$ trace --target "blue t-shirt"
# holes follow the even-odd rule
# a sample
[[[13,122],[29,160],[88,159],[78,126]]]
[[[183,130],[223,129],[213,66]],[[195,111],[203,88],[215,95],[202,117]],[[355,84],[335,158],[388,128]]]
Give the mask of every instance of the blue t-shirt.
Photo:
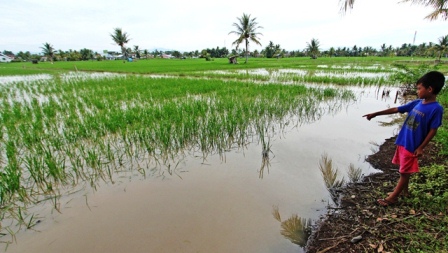
[[[436,129],[442,125],[443,107],[438,102],[434,102],[423,104],[423,100],[418,99],[398,107],[398,112],[403,113],[407,112],[408,115],[399,133],[395,143],[405,147],[405,149],[412,153],[419,147],[426,137],[431,129]]]

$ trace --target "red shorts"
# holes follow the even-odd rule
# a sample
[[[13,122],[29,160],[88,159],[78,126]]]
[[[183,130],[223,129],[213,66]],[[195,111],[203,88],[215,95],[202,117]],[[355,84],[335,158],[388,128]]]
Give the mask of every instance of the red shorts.
[[[400,165],[399,170],[400,173],[405,174],[410,174],[419,172],[418,159],[414,155],[414,154],[410,152],[403,147],[398,145],[394,156],[391,163]]]

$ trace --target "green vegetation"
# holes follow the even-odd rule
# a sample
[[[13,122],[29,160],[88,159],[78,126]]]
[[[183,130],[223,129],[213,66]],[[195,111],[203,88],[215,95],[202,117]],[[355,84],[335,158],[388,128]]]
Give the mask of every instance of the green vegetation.
[[[112,39],[121,49],[123,61],[126,59],[127,53],[125,46],[125,44],[129,42],[128,34],[125,32],[123,32],[121,28],[115,28],[113,33],[109,35],[111,35]]]
[[[268,153],[269,141],[265,142],[264,135],[274,131],[276,124],[301,124],[317,120],[326,113],[341,109],[339,105],[354,98],[350,91],[328,87],[308,88],[302,85],[280,85],[272,83],[257,84],[248,80],[242,82],[211,79],[201,81],[185,78],[153,78],[137,75],[95,75],[71,72],[56,74],[50,79],[4,82],[1,86],[0,100],[1,108],[0,163],[2,167],[0,174],[0,214],[3,219],[14,219],[28,227],[33,226],[34,215],[26,212],[28,207],[45,200],[52,200],[56,208],[58,196],[87,182],[94,189],[100,181],[114,182],[117,172],[129,170],[137,171],[144,175],[178,175],[176,168],[179,158],[189,153],[198,154],[205,158],[210,154],[223,154],[228,150],[243,146],[255,137],[262,140]],[[327,104],[336,105],[330,108]]]
[[[253,58],[249,64],[240,65],[228,64],[226,58],[208,62],[198,59],[176,60],[152,59],[123,64],[122,61],[97,61],[45,63],[15,63],[0,65],[0,104],[1,108],[0,133],[0,220],[14,220],[23,227],[32,228],[38,219],[27,208],[43,201],[52,201],[57,209],[58,197],[87,184],[94,188],[102,181],[115,182],[118,173],[131,169],[145,176],[179,175],[176,169],[180,157],[193,153],[205,157],[211,154],[223,154],[230,149],[241,147],[255,138],[263,148],[263,162],[259,175],[263,178],[263,170],[269,167],[270,141],[269,137],[274,125],[300,124],[317,120],[326,113],[340,110],[342,104],[353,99],[353,93],[336,85],[386,85],[407,83],[404,77],[430,67],[434,62],[424,58],[370,57],[346,58],[321,57],[314,60],[307,58],[263,59]],[[448,197],[443,193],[447,186],[446,163],[424,168],[411,186],[416,195],[407,204],[418,212],[426,215],[403,220],[426,232],[405,234],[410,238],[399,237],[413,242],[413,247],[422,251],[447,250],[446,244],[428,241],[441,235],[446,235],[446,207]],[[282,234],[301,246],[302,239],[295,236],[297,231],[303,232],[310,223],[297,216],[282,221],[277,210],[278,221],[282,222]],[[435,139],[441,146],[443,155],[448,153],[448,134],[445,114],[444,122]],[[448,109],[448,93],[445,87],[438,100]],[[349,180],[356,182],[361,176],[358,170],[350,168]],[[340,183],[335,172],[327,170],[333,183],[329,182],[330,188]],[[29,81],[10,81],[11,75],[29,75]],[[327,156],[321,165],[322,169],[331,167],[331,160]],[[16,233],[2,222],[2,233]],[[436,68],[448,74],[448,65],[442,63]],[[306,87],[307,83],[317,83],[319,88]],[[398,73],[406,73],[399,78],[391,80]],[[45,79],[35,75],[44,73]],[[165,75],[172,78],[157,78]],[[401,252],[416,252],[409,249]]]
[[[448,18],[448,11],[446,7],[447,3],[447,0],[440,0],[436,1],[430,0],[405,0],[401,2],[408,2],[415,3],[431,7],[434,10],[424,18],[431,20],[435,20],[440,17],[439,16],[443,19],[447,20]],[[341,4],[341,10],[342,12],[346,12],[349,8],[353,8],[353,7],[355,0],[340,0]]]
[[[307,41],[307,50],[312,59],[317,59],[318,56],[320,52],[320,50],[319,48],[320,44],[318,40],[313,38],[309,44]]]
[[[54,53],[54,49],[52,45],[47,42],[48,43],[44,43],[42,48],[41,46],[42,51],[43,50],[42,52],[44,56],[48,57],[48,59],[49,59],[51,63],[53,63]]]
[[[122,61],[89,61],[67,62],[59,62],[56,64],[51,64],[47,62],[39,62],[39,64],[31,64],[30,62],[3,64],[0,65],[0,75],[4,75],[3,72],[7,71],[11,73],[12,69],[18,70],[17,74],[21,73],[22,69],[56,70],[75,71],[115,72],[122,73],[147,74],[166,74],[183,77],[184,76],[194,76],[201,72],[215,70],[242,70],[259,69],[276,70],[286,68],[305,70],[324,70],[350,71],[361,70],[364,72],[385,72],[390,73],[394,72],[393,64],[404,64],[412,68],[421,64],[434,65],[434,60],[426,58],[394,57],[321,57],[315,60],[311,60],[305,57],[297,58],[272,59],[260,58],[252,58],[250,64],[244,64],[240,65],[228,64],[228,59],[215,59],[215,61],[206,62],[202,59],[188,59],[184,60],[170,59],[159,59],[141,60],[127,64],[123,64]],[[438,71],[448,72],[448,64],[441,64]]]
[[[238,51],[238,45],[244,42],[245,44],[245,53],[246,59],[245,63],[247,63],[248,57],[249,43],[250,41],[254,42],[259,45],[261,45],[257,36],[262,35],[261,33],[257,32],[257,29],[261,29],[262,27],[257,25],[256,18],[251,19],[251,15],[243,13],[242,17],[237,18],[240,23],[233,23],[233,25],[236,29],[236,31],[232,31],[228,34],[236,34],[238,37],[233,43],[234,46],[235,44]]]

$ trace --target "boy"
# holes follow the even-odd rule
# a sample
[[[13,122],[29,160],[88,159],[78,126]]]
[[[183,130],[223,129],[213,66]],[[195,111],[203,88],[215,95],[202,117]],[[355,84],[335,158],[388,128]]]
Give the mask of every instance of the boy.
[[[399,164],[399,168],[400,178],[393,192],[385,198],[376,200],[380,206],[388,206],[397,203],[400,193],[407,195],[410,176],[414,173],[419,172],[418,161],[418,157],[423,156],[423,150],[430,141],[436,134],[438,128],[442,123],[443,107],[436,101],[436,97],[443,87],[445,82],[445,78],[443,74],[437,71],[431,71],[422,76],[416,83],[418,99],[404,105],[364,115],[369,120],[377,116],[398,113],[409,113],[396,139],[395,143],[397,148],[391,163]]]

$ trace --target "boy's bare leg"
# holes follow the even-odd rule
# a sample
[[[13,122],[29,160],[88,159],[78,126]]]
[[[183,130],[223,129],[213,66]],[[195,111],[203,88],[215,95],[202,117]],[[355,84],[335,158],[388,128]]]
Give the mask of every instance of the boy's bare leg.
[[[409,182],[411,174],[400,174],[400,178],[394,190],[386,199],[387,201],[391,202],[395,202],[397,201],[400,194],[401,193],[408,194],[408,190]]]

